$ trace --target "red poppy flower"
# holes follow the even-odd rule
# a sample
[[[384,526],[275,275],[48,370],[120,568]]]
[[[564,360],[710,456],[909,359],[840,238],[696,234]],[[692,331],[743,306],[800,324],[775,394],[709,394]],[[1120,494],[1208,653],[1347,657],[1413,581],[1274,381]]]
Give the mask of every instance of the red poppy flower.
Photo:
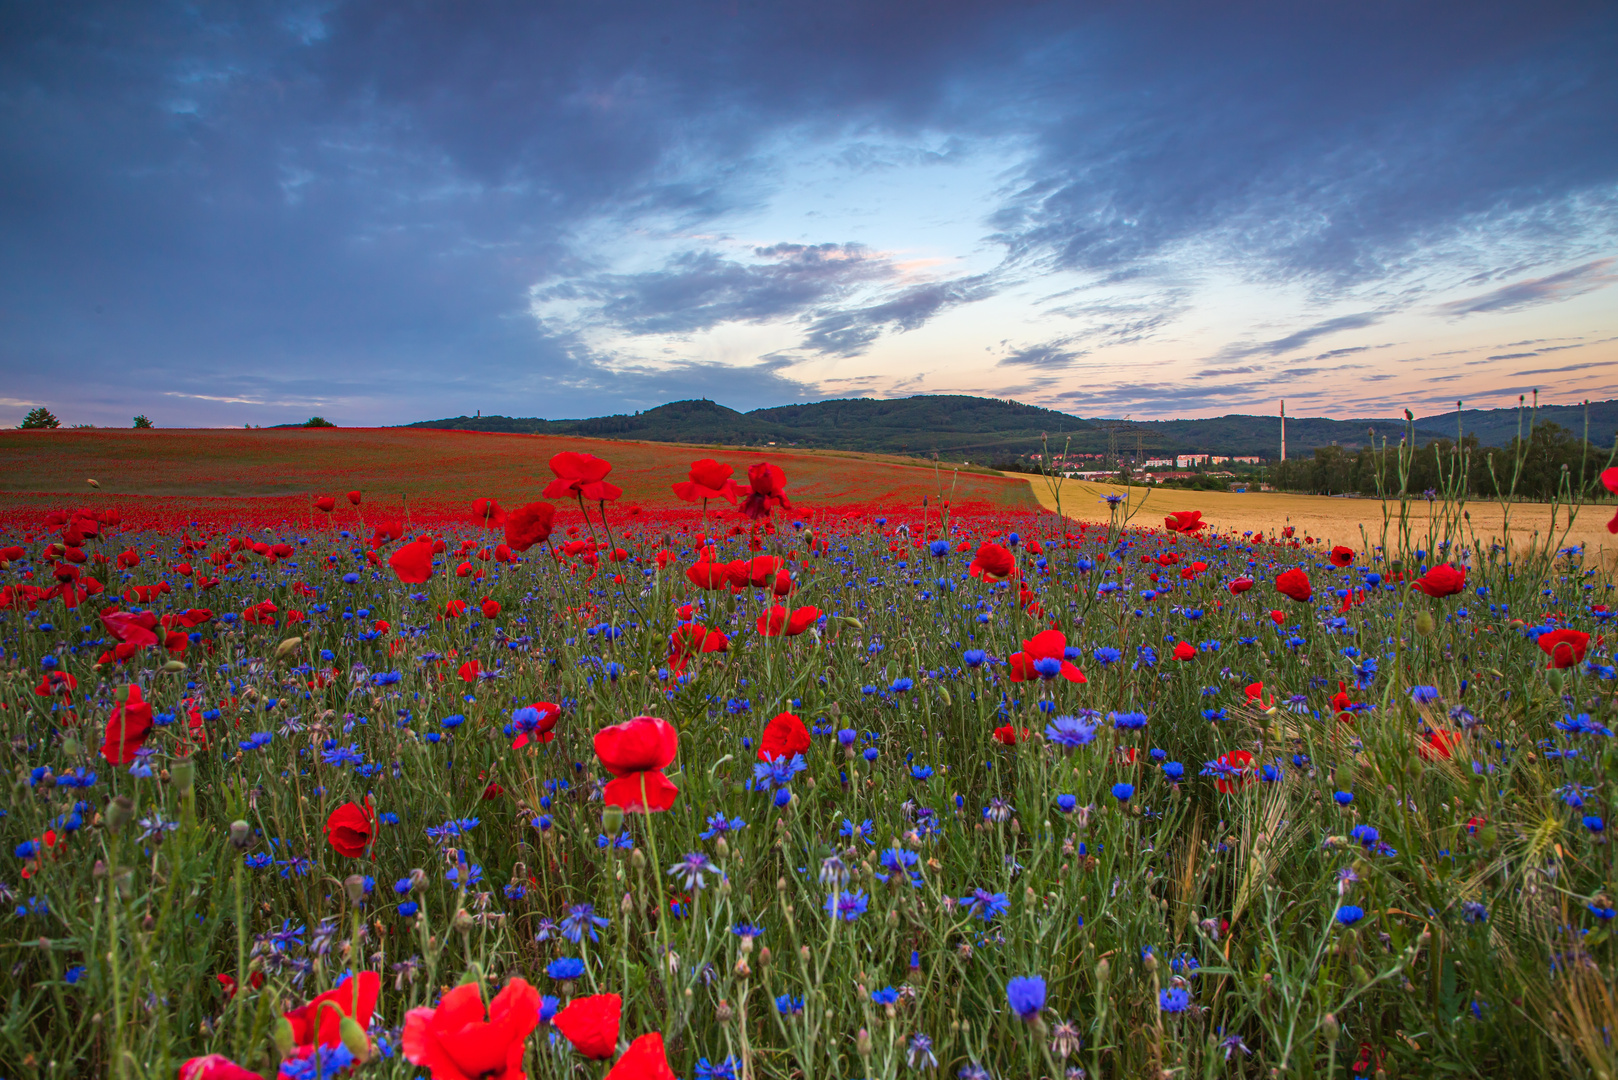
[[[1339,692],[1332,697],[1332,705],[1338,719],[1345,722],[1352,722],[1354,715],[1349,708],[1353,704],[1346,690],[1346,683],[1339,680]]]
[[[1087,679],[1075,665],[1065,659],[1066,637],[1061,631],[1047,630],[1023,641],[1023,651],[1011,655],[1008,659],[1008,667],[1012,681],[1032,681],[1044,677],[1054,678],[1058,674],[1065,680],[1076,683],[1086,683]],[[1040,670],[1041,666],[1053,667],[1048,675]],[[1040,661],[1049,661],[1047,665],[1041,665]]]
[[[533,703],[529,706],[538,712],[539,718],[531,736],[529,732],[520,732],[512,745],[512,749],[520,749],[531,741],[537,743],[548,743],[555,738],[553,730],[560,717],[560,709],[557,704],[543,701]]]
[[[696,587],[708,590],[716,590],[726,588],[731,581],[727,564],[703,560],[686,569],[685,575]]]
[[[1221,754],[1217,760],[1219,765],[1228,769],[1240,770],[1240,775],[1234,778],[1221,777],[1216,780],[1216,788],[1223,793],[1234,792],[1251,782],[1251,764],[1254,756],[1246,750],[1237,750]]]
[[[390,557],[388,561],[401,583],[417,584],[426,582],[431,578],[433,570],[433,543],[429,538],[421,537],[403,546]]]
[[[100,619],[109,633],[120,641],[139,648],[157,644],[158,639],[155,631],[158,624],[157,616],[151,611],[135,612],[111,611],[101,613]]]
[[[1618,466],[1603,471],[1600,477],[1601,482],[1608,492],[1618,496]],[[1615,511],[1614,517],[1607,523],[1607,528],[1610,533],[1618,534],[1618,511]]]
[[[649,812],[670,809],[679,791],[660,771],[674,761],[678,748],[678,735],[673,726],[663,719],[643,716],[598,730],[593,740],[595,750],[604,767],[616,778],[606,786],[604,797],[607,804],[620,806],[629,811]]]
[[[603,1060],[611,1058],[615,1052],[620,1032],[621,1000],[620,995],[608,993],[576,998],[554,1016],[552,1024],[586,1059]]]
[[[1026,741],[1030,736],[1030,730],[1026,727],[1018,729],[1011,725],[1005,725],[994,729],[993,736],[995,740],[1005,745],[1014,745],[1019,742]]]
[[[142,746],[152,727],[153,709],[151,704],[144,701],[139,685],[130,684],[127,689],[127,699],[114,708],[106,728],[101,754],[105,760],[114,765],[127,764],[135,760],[135,751]]]
[[[812,744],[808,729],[799,717],[789,712],[782,712],[767,723],[760,737],[760,745],[757,756],[761,761],[770,761],[779,758],[787,758],[807,752]]]
[[[1239,577],[1227,583],[1227,590],[1233,595],[1239,595],[1251,589],[1254,583],[1252,579],[1247,577]]]
[[[407,1012],[401,1045],[406,1060],[429,1069],[432,1080],[526,1080],[522,1067],[526,1040],[539,1022],[540,993],[522,978],[512,978],[489,1003],[486,1016],[480,989],[475,983],[463,984],[444,994],[436,1008],[416,1008]]]
[[[723,464],[711,459],[702,459],[691,464],[688,480],[674,484],[672,490],[682,501],[691,502],[716,498],[726,498],[732,505],[736,504],[738,492],[743,490],[730,477],[734,470],[732,466]]]
[[[404,527],[402,521],[394,519],[380,522],[375,526],[370,543],[373,548],[377,549],[402,537],[404,532]]]
[[[1245,686],[1244,691],[1248,703],[1261,708],[1270,708],[1274,702],[1274,694],[1266,695],[1264,686],[1262,682],[1256,682]]]
[[[980,545],[969,567],[969,575],[993,582],[1007,580],[1016,575],[1017,568],[1014,556],[1008,549],[1000,545],[986,542]]]
[[[475,659],[464,662],[458,669],[458,677],[463,681],[469,683],[475,683],[481,670],[480,663]]]
[[[514,551],[523,552],[536,544],[546,541],[552,532],[555,509],[550,503],[534,502],[522,506],[506,515],[505,522],[506,543]]]
[[[1464,568],[1457,568],[1450,564],[1440,564],[1430,568],[1421,578],[1411,582],[1411,588],[1435,598],[1442,598],[1460,593],[1465,588],[1466,572]]]
[[[70,697],[72,692],[77,686],[77,679],[70,673],[58,670],[52,670],[46,672],[35,689],[36,696],[47,697],[59,694],[65,697]]]
[[[1274,580],[1277,590],[1297,602],[1307,602],[1312,595],[1312,586],[1306,573],[1302,569],[1294,568],[1283,572]]]
[[[1460,737],[1458,733],[1441,729],[1433,729],[1418,737],[1417,747],[1418,755],[1426,761],[1449,760],[1452,756],[1452,751],[1460,747]]]
[[[745,490],[746,496],[740,508],[741,513],[753,520],[769,517],[773,506],[791,510],[791,505],[785,493],[786,481],[784,471],[778,466],[765,463],[760,463],[749,467],[748,474],[750,488]]]
[[[1201,520],[1202,515],[1200,511],[1181,511],[1168,515],[1165,519],[1165,529],[1171,532],[1190,535],[1205,527],[1206,523]]]
[[[588,453],[576,452],[563,452],[551,457],[549,464],[557,479],[551,482],[542,493],[548,498],[562,498],[575,497],[599,502],[615,500],[622,495],[622,489],[604,480],[613,468],[611,464]]]
[[[177,1080],[262,1080],[261,1075],[237,1064],[221,1054],[211,1054],[186,1060],[180,1067]]]
[[[325,824],[326,837],[331,847],[346,858],[357,858],[362,857],[375,834],[376,820],[368,795],[365,807],[353,802],[345,803],[332,811]]]
[[[501,613],[502,607],[499,602],[492,599],[487,599],[482,602],[480,609],[484,617],[491,620],[497,617]]]
[[[792,610],[789,617],[786,607],[778,604],[772,606],[766,614],[759,616],[756,622],[758,632],[765,636],[797,636],[802,634],[819,619],[821,613],[818,608],[811,606],[800,607]]]
[[[1354,562],[1355,554],[1351,548],[1339,545],[1333,547],[1329,555],[1329,559],[1332,565],[1340,568],[1349,566]]]
[[[642,1036],[633,1041],[624,1054],[607,1074],[604,1080],[676,1080],[667,1060],[661,1033],[653,1032]]]
[[[1182,640],[1176,644],[1173,653],[1175,659],[1181,661],[1188,661],[1195,658],[1197,652],[1195,646],[1189,642]]]
[[[471,510],[471,518],[474,523],[490,529],[503,526],[506,520],[506,513],[495,499],[486,497],[481,497],[473,500]]]
[[[362,971],[335,988],[312,999],[305,1005],[282,1014],[290,1026],[294,1044],[299,1047],[317,1045],[335,1047],[341,1042],[340,1027],[342,1017],[350,1017],[363,1029],[368,1027],[379,998],[381,977],[375,971]]]
[[[671,675],[678,675],[684,672],[689,658],[700,653],[723,652],[728,650],[729,638],[720,631],[707,629],[693,622],[677,627],[671,635],[668,665]]]
[[[324,513],[330,513],[334,510],[336,503],[334,498],[330,496],[321,496],[314,499],[314,504],[317,509]]]
[[[1550,657],[1546,668],[1561,669],[1572,667],[1583,661],[1589,644],[1590,635],[1570,628],[1561,628],[1540,635],[1537,640],[1538,646]]]
[[[356,490],[347,493],[347,498],[351,505],[359,506],[361,502],[361,492]]]

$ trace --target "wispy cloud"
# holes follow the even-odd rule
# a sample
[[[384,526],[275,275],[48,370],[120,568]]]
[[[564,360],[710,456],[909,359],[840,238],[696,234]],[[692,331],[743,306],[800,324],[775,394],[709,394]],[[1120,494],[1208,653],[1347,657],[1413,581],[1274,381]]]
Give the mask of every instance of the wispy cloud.
[[[1525,279],[1470,298],[1439,305],[1438,312],[1453,318],[1460,318],[1471,314],[1514,311],[1539,305],[1558,302],[1596,290],[1618,280],[1618,274],[1607,272],[1616,260],[1604,257],[1546,277]]]

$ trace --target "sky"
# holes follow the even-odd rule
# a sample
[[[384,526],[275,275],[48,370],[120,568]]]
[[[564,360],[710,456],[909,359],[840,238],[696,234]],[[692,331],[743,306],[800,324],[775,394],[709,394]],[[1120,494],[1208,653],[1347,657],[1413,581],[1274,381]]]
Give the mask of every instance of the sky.
[[[478,412],[563,419],[629,411],[700,396],[740,410],[833,398],[955,393],[1011,398],[1083,416],[1170,418],[1258,412],[1355,418],[1513,405],[1526,392],[1557,404],[1618,397],[1618,11],[1613,3],[1082,3],[691,0],[687,2],[65,3],[0,1],[0,426],[44,404],[66,423],[126,426],[140,412],[161,427],[267,425],[323,416],[343,426],[388,425]]]

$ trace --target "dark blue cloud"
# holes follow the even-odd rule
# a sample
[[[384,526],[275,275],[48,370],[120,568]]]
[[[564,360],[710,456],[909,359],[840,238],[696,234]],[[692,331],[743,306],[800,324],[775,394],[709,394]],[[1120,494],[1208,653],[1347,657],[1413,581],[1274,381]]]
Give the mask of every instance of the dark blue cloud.
[[[667,5],[362,3],[8,4],[0,54],[0,363],[11,396],[106,422],[142,410],[164,422],[285,421],[318,409],[347,422],[401,421],[501,402],[501,411],[591,414],[724,387],[729,371],[737,401],[807,400],[820,390],[792,378],[789,355],[734,371],[721,365],[634,366],[582,346],[573,330],[538,324],[528,309],[535,296],[572,297],[626,333],[679,333],[729,321],[798,320],[804,331],[796,356],[862,356],[882,340],[1056,267],[1088,271],[1102,287],[1148,284],[1164,302],[1068,299],[1062,336],[1073,350],[1136,342],[1159,332],[1191,302],[1165,266],[1232,259],[1253,276],[1305,281],[1324,294],[1418,267],[1453,237],[1481,227],[1524,248],[1520,259],[1476,278],[1493,288],[1455,316],[1569,296],[1602,276],[1592,237],[1610,237],[1618,166],[1618,17],[1610,4],[1143,6],[985,2]],[[783,168],[771,148],[784,139],[843,141],[839,163],[875,175],[1008,138],[1027,151],[997,202],[974,209],[1008,260],[997,272],[905,285],[846,232],[743,258],[697,242],[658,270],[625,275],[580,238],[658,221],[694,234],[768,202]],[[1239,351],[1271,357],[1331,332],[1331,321]],[[935,136],[934,150],[892,150],[893,142]],[[1564,279],[1546,257],[1585,263]]]

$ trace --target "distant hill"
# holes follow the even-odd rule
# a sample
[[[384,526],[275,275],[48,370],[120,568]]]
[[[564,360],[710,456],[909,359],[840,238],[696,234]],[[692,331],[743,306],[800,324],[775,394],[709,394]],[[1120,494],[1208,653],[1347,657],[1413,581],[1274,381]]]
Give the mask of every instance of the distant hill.
[[[582,419],[518,418],[494,415],[423,421],[409,427],[494,432],[547,434],[703,444],[825,448],[923,456],[955,461],[998,462],[1039,452],[1044,435],[1053,450],[1069,443],[1073,453],[1103,453],[1116,433],[1116,450],[1129,456],[1139,447],[1148,457],[1197,452],[1278,458],[1280,435],[1279,416],[1230,415],[1208,419],[1128,422],[1083,418],[1007,400],[960,395],[925,395],[892,400],[844,399],[739,412],[705,399],[674,402],[641,412]],[[1402,419],[1287,418],[1288,456],[1304,455],[1323,445],[1357,448],[1373,437],[1396,442],[1408,432]],[[1517,409],[1464,410],[1458,419],[1467,434],[1476,434],[1484,445],[1504,446],[1518,431]],[[1591,441],[1610,446],[1618,427],[1618,400],[1589,405]],[[1418,419],[1414,424],[1417,443],[1456,436],[1458,416],[1453,412]],[[1535,422],[1553,421],[1578,433],[1584,429],[1584,406],[1543,406]]]

